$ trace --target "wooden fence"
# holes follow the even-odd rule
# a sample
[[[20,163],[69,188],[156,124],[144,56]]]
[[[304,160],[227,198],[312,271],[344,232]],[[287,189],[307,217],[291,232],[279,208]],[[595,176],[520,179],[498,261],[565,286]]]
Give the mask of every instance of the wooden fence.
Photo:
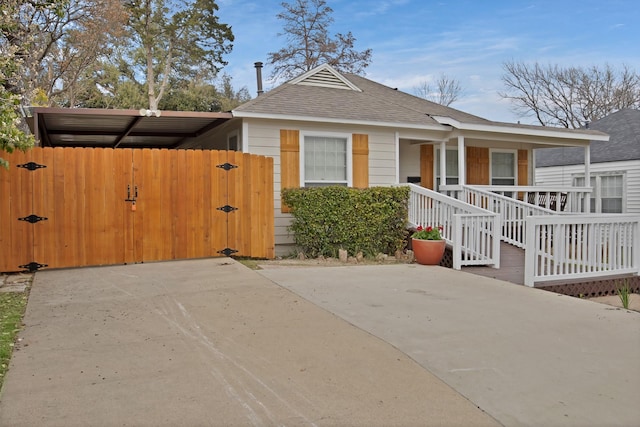
[[[274,257],[273,206],[273,159],[232,151],[81,148],[35,148],[25,153],[19,152],[3,156],[11,163],[10,171],[0,169],[0,271],[34,270],[45,266],[52,268],[117,264],[230,255],[260,258]]]

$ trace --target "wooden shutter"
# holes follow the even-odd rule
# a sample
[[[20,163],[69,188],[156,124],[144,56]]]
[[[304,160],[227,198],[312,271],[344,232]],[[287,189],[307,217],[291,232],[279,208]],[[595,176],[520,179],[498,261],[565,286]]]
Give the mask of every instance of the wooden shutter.
[[[281,188],[296,188],[300,187],[300,174],[299,143],[299,130],[288,130],[280,129],[280,150]],[[290,212],[290,208],[281,202],[281,212],[285,213]]]
[[[489,168],[489,149],[480,147],[466,147],[467,182],[469,185],[490,185]]]
[[[353,169],[353,187],[358,188],[368,188],[369,184],[369,170],[368,157],[369,153],[368,142],[368,135],[364,134],[352,134],[352,147]]]
[[[435,190],[434,185],[434,175],[433,171],[434,159],[434,147],[431,145],[426,145],[424,144],[420,146],[420,174],[421,180],[420,185],[426,188]]]
[[[528,186],[528,150],[518,150],[518,162],[517,171],[518,175],[517,180],[517,185],[524,186]]]

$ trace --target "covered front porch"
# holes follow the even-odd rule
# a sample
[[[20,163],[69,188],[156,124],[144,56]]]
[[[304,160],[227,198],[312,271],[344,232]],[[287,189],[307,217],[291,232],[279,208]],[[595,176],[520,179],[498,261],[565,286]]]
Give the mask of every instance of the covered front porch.
[[[612,214],[591,214],[590,159],[590,141],[608,141],[608,135],[587,129],[575,130],[497,123],[461,122],[448,117],[431,116],[439,123],[450,128],[448,133],[424,135],[411,130],[397,133],[398,161],[398,183],[410,185],[409,226],[441,226],[452,254],[452,267],[458,269],[485,266],[501,269],[501,248],[507,244],[522,251],[522,283],[529,286],[539,286],[553,282],[638,274],[640,270],[640,252],[633,249],[640,246],[640,218],[636,215]],[[535,150],[558,147],[581,147],[584,151],[584,178],[580,187],[545,187],[536,185],[535,168]]]

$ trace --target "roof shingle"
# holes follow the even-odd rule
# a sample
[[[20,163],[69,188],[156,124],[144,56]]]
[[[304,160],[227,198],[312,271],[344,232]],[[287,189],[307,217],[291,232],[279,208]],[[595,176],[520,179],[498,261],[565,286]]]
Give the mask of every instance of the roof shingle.
[[[592,141],[590,145],[590,163],[599,163],[640,159],[640,110],[628,109],[622,109],[590,124],[589,128],[609,134],[611,139],[607,142],[603,141]],[[536,151],[536,167],[562,166],[580,164],[584,164],[584,149],[575,147],[551,148]]]

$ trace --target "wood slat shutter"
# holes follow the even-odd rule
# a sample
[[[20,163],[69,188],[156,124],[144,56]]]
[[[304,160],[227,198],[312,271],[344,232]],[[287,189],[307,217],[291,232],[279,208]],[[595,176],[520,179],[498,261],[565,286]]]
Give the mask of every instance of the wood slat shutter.
[[[489,168],[489,149],[480,147],[467,147],[466,150],[467,178],[467,183],[471,185],[490,185]]]
[[[420,145],[420,174],[421,180],[420,185],[426,188],[435,190],[434,185],[434,175],[433,171],[434,159],[434,147],[431,145]]]
[[[300,163],[299,154],[300,150],[299,143],[299,130],[290,130],[280,129],[280,149],[281,189],[290,188],[300,188]],[[281,202],[281,212],[286,213],[290,212],[290,207]]]
[[[518,176],[517,178],[518,180],[517,184],[521,186],[528,186],[528,150],[518,150],[518,164],[517,168]]]
[[[353,174],[353,187],[358,188],[368,188],[369,184],[369,168],[368,157],[369,153],[368,142],[368,135],[364,134],[353,134],[352,139]]]

